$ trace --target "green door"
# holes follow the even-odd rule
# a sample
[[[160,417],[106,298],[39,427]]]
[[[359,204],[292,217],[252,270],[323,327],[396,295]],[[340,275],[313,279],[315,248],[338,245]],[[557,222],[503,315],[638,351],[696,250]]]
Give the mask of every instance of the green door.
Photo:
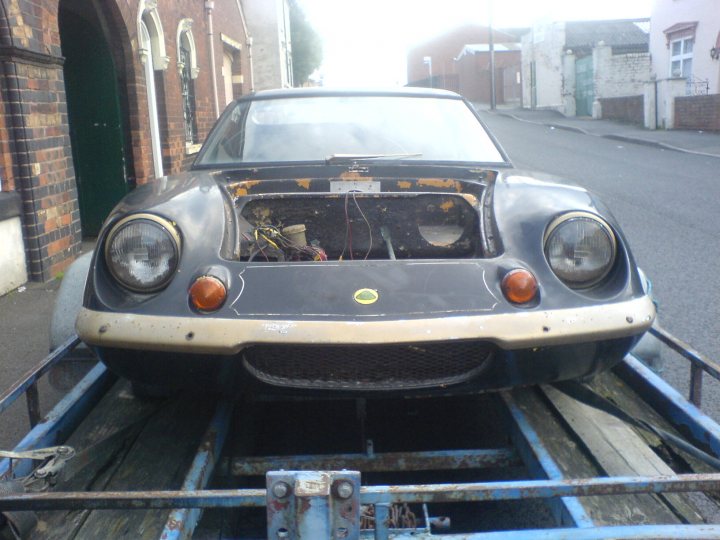
[[[65,58],[64,71],[73,159],[77,184],[83,236],[96,236],[104,220],[117,202],[128,191],[125,170],[124,134],[114,64],[106,41],[100,29],[82,17],[67,10],[60,10],[60,28],[62,51]]]
[[[575,94],[576,102],[576,116],[592,116],[592,106],[594,99],[593,64],[593,57],[590,55],[576,60],[575,66],[576,76],[576,90]]]

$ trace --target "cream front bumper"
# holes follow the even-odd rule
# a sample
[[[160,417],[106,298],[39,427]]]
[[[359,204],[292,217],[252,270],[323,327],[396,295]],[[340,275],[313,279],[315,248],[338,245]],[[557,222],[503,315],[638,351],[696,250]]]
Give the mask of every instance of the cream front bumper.
[[[256,344],[339,345],[347,344],[367,345],[434,342],[457,340],[482,340],[492,342],[505,349],[516,349],[619,338],[640,334],[650,327],[655,317],[655,307],[649,296],[629,301],[571,309],[537,311],[415,319],[342,321],[332,320],[294,320],[228,319],[205,316],[182,317],[128,314],[96,311],[82,308],[77,318],[76,327],[80,338],[88,344],[102,347],[179,352],[201,354],[235,354],[245,347]]]

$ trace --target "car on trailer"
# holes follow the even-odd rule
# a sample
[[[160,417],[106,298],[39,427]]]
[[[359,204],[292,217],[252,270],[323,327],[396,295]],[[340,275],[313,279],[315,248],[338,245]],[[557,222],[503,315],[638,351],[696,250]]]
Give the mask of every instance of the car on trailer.
[[[246,96],[229,105],[210,134],[190,171],[141,185],[121,201],[108,218],[98,238],[77,323],[78,333],[111,369],[141,385],[228,388],[232,391],[315,395],[456,394],[590,376],[619,362],[654,320],[655,311],[622,232],[606,207],[586,189],[516,170],[470,104],[453,92],[407,88],[384,91],[312,89],[266,91]]]

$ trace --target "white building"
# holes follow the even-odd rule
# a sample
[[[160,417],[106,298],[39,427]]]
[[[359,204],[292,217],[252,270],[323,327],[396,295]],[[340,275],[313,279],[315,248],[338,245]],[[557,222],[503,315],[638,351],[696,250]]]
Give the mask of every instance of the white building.
[[[522,39],[522,57],[523,103],[525,107],[553,109],[569,116],[588,116],[597,111],[596,101],[606,98],[642,95],[645,83],[650,77],[650,63],[648,51],[648,19],[629,20],[556,22],[535,25]]]
[[[650,49],[652,60],[652,72],[658,80],[673,78],[684,78],[688,80],[687,90],[688,94],[720,94],[720,2],[716,0],[655,0],[652,7],[651,22]]]
[[[293,87],[291,38],[288,0],[242,0],[242,4],[246,14],[248,27],[253,39],[252,51],[253,61],[254,89],[257,91],[278,88]]]

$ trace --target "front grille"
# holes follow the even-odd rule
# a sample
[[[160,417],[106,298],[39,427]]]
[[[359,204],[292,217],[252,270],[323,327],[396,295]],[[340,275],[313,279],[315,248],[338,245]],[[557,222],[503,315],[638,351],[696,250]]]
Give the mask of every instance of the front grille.
[[[261,381],[274,385],[303,388],[358,390],[390,390],[423,388],[460,383],[479,373],[490,359],[493,350],[490,344],[479,342],[444,342],[446,343],[370,346],[253,346],[244,351],[244,364],[249,371]]]

